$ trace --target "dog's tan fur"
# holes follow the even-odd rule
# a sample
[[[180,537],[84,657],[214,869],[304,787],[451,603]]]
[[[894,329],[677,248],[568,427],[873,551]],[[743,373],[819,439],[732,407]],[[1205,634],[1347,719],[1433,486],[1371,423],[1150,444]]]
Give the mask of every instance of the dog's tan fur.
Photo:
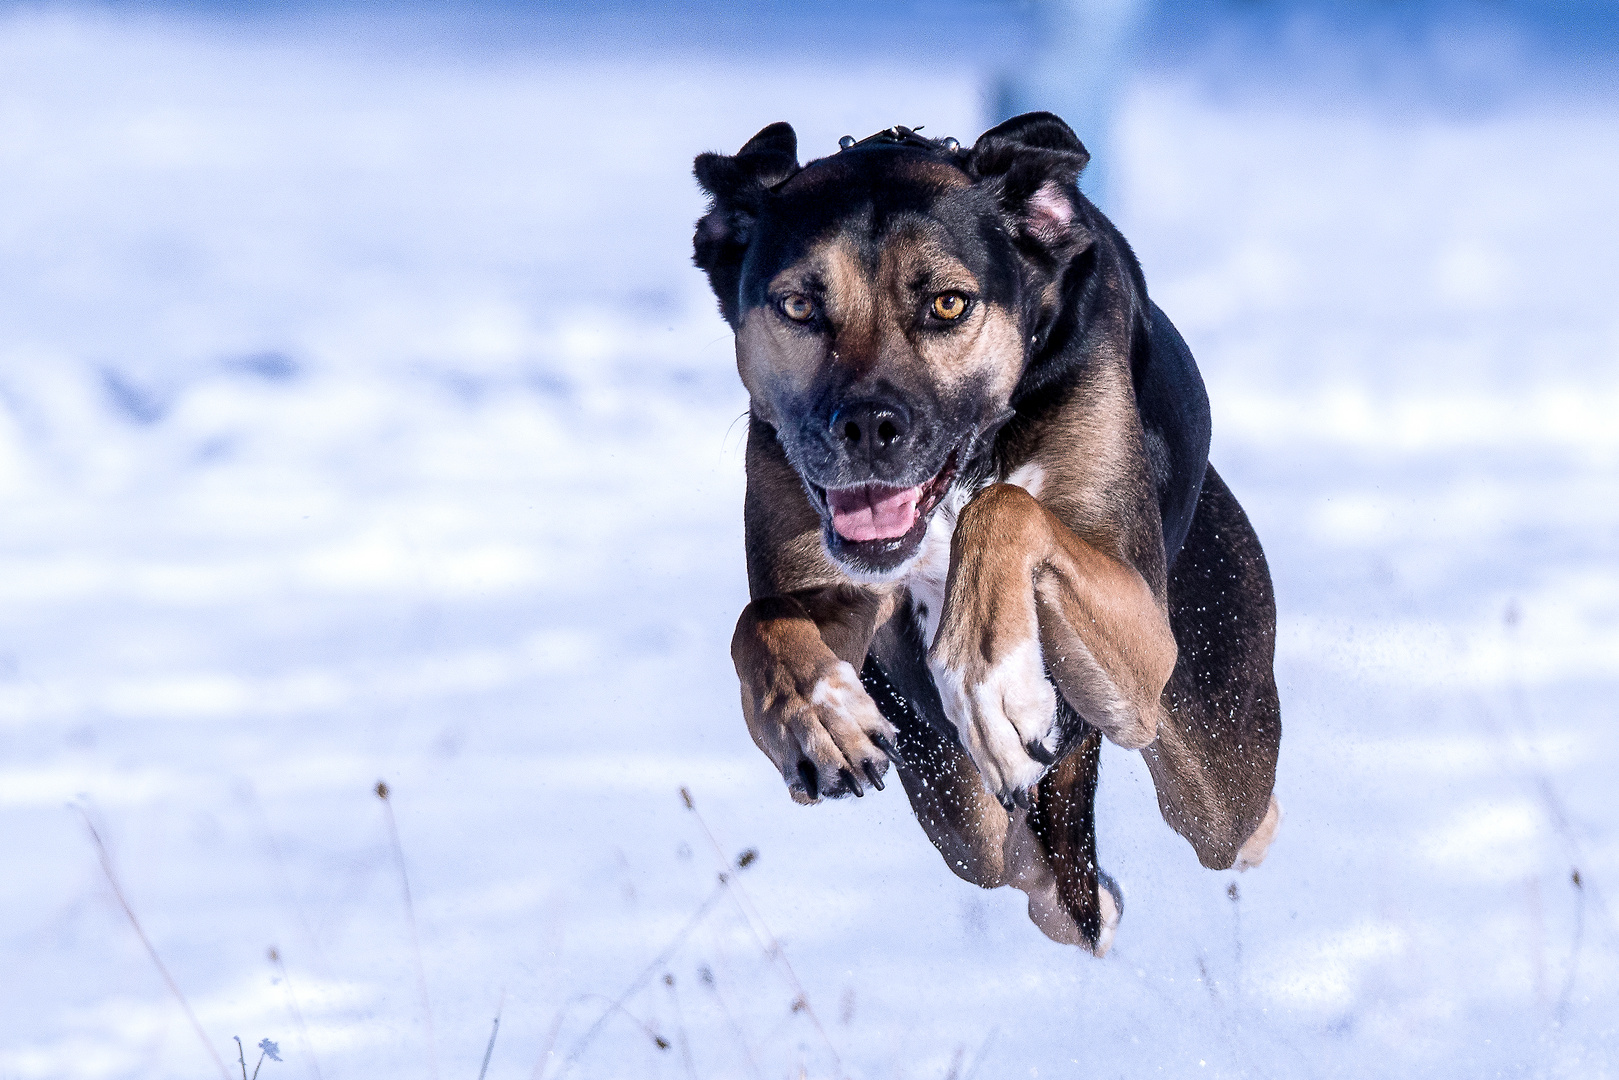
[[[773,398],[766,390],[775,382],[785,382],[796,393],[813,384],[832,363],[859,374],[881,365],[898,372],[920,371],[947,391],[973,378],[982,380],[990,397],[1009,398],[1018,373],[1004,358],[1021,354],[1020,332],[1014,314],[991,304],[965,319],[961,332],[945,337],[914,332],[912,314],[923,299],[948,290],[976,293],[979,285],[969,270],[919,231],[901,229],[883,250],[874,271],[864,268],[846,241],[835,240],[819,245],[771,279],[770,294],[810,293],[823,297],[828,318],[840,329],[828,348],[821,340],[797,332],[768,309],[753,309],[743,320],[735,338],[738,372],[757,409]],[[784,422],[765,409],[758,416],[773,426]]]
[[[899,213],[879,229],[841,228],[806,240],[743,304],[730,293],[725,238],[732,226],[722,203],[698,225],[699,256],[736,331],[737,367],[753,403],[747,447],[746,551],[751,601],[740,615],[732,645],[747,729],[801,803],[863,790],[895,767],[923,829],[957,875],[986,888],[1009,884],[1028,893],[1030,917],[1052,938],[1105,952],[1120,912],[1118,894],[1101,889],[1091,809],[1102,737],[1144,753],[1164,816],[1209,867],[1258,864],[1281,816],[1271,793],[1280,728],[1270,665],[1275,613],[1262,553],[1241,509],[1209,468],[1189,528],[1181,515],[1174,547],[1187,553],[1172,571],[1131,359],[1150,305],[1122,238],[1091,250],[1095,234],[1068,231],[1068,218],[1043,216],[1065,191],[1048,183],[1027,200],[1031,235],[1071,260],[1088,251],[1101,295],[1087,300],[1083,353],[1059,382],[1034,394],[1022,388],[1026,362],[1065,296],[1055,275],[1035,295],[1047,310],[1036,314],[982,299],[946,330],[919,316],[931,298],[948,291],[981,297],[981,282],[940,240],[941,221]],[[824,386],[855,396],[888,378],[931,400],[971,400],[1004,421],[992,448],[928,522],[922,543],[881,573],[853,572],[827,554],[835,540],[786,447]],[[746,166],[779,181],[782,198],[841,183],[862,166],[833,157],[797,174],[778,158],[751,157]],[[868,655],[904,680],[902,713],[880,711],[859,679]],[[896,158],[895,174],[947,192],[974,183],[964,170],[939,162]],[[1219,651],[1230,618],[1255,627],[1240,656]],[[788,320],[783,297],[810,297],[817,313],[814,328]],[[745,154],[706,165],[716,187],[731,181]],[[759,145],[784,146],[780,126],[761,132]],[[937,719],[909,725],[905,707]]]
[[[1155,739],[1160,715],[1159,698],[1174,666],[1176,647],[1163,604],[1136,569],[1084,542],[1037,499],[1013,484],[995,484],[981,491],[963,511],[955,531],[944,613],[929,658],[937,680],[962,679],[968,688],[989,684],[993,672],[1013,651],[1033,645],[1070,705],[1115,743],[1134,750]]]

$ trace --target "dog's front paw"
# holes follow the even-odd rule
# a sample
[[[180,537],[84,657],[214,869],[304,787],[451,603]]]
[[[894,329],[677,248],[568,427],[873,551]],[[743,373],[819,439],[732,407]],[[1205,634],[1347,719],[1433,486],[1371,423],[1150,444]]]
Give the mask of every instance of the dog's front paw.
[[[1027,794],[1056,759],[1059,739],[1054,688],[1048,679],[1037,639],[1030,638],[978,673],[941,658],[930,658],[930,666],[946,713],[979,770],[988,789],[1007,807],[1028,805]]]
[[[754,729],[756,740],[781,771],[793,800],[811,805],[823,798],[864,795],[867,784],[881,791],[897,734],[864,689],[852,664],[839,660],[815,680],[807,696],[796,695],[768,710],[769,719]]]

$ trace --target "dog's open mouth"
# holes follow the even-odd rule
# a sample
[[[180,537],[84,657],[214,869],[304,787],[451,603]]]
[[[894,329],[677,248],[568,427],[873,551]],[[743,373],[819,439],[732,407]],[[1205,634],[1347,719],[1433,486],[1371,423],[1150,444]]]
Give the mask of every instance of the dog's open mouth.
[[[874,483],[855,487],[828,491],[827,497],[832,527],[837,534],[846,540],[860,542],[900,538],[911,529],[919,515],[919,507],[925,484],[903,489]]]
[[[949,488],[955,476],[957,456],[953,451],[934,478],[913,487],[897,487],[876,482],[833,489],[815,489],[825,511],[827,547],[836,559],[869,572],[880,573],[894,569],[914,552],[926,530],[928,519]]]

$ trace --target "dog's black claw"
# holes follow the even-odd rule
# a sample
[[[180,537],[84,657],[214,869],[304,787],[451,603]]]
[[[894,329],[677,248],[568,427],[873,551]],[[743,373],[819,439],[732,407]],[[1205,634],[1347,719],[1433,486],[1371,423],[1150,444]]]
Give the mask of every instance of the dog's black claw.
[[[869,738],[891,761],[901,765],[905,764],[904,760],[886,737],[880,734],[871,734]]]
[[[843,768],[839,770],[839,776],[850,791],[857,797],[864,797],[864,789],[852,771],[847,768]]]
[[[880,792],[884,790],[884,785],[875,763],[867,760],[863,765],[863,770],[873,787]]]
[[[1010,796],[1013,803],[1018,807],[1025,810],[1030,809],[1031,805],[1030,795],[1028,789],[1019,788],[1014,790]]]
[[[1032,759],[1043,765],[1052,765],[1056,759],[1055,755],[1045,747],[1037,740],[1031,740],[1025,745],[1025,750]]]
[[[819,796],[818,774],[814,764],[807,760],[801,760],[798,765],[798,772],[800,780],[808,796],[813,800]]]

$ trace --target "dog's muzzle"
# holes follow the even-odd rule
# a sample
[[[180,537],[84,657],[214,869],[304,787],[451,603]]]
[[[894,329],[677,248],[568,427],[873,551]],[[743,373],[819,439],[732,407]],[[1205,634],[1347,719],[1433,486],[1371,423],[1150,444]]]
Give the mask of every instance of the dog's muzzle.
[[[957,469],[957,452],[951,452],[942,468],[930,479],[919,485],[901,487],[875,482],[829,489],[807,484],[823,517],[823,541],[830,557],[858,574],[882,577],[897,570],[917,552],[926,533],[930,517],[954,481]]]

